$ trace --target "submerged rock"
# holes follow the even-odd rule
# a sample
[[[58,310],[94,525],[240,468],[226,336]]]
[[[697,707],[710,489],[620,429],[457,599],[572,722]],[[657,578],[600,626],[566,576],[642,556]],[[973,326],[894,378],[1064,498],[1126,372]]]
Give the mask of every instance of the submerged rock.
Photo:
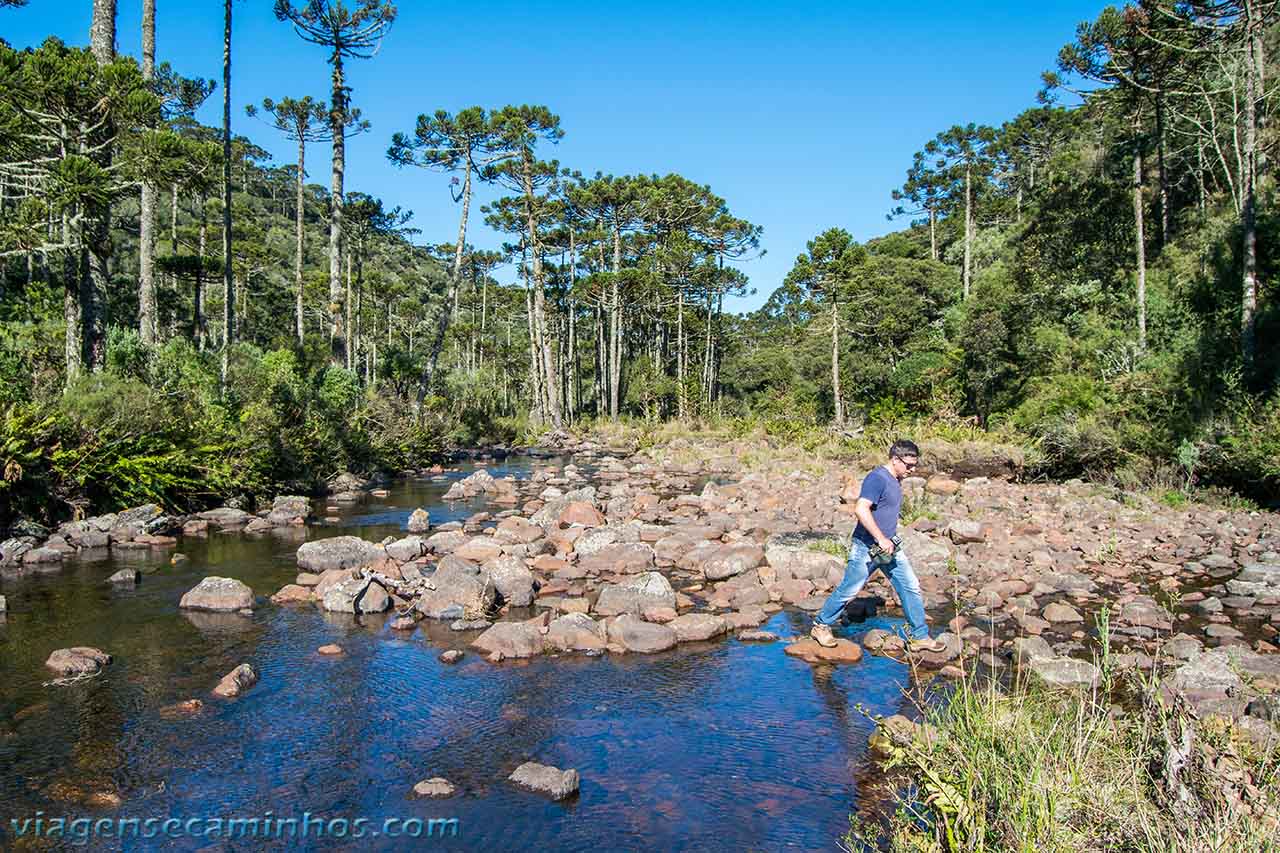
[[[509,780],[528,790],[550,796],[554,800],[562,800],[578,792],[580,785],[580,778],[576,769],[562,770],[558,768],[533,762],[522,763],[510,776]]]

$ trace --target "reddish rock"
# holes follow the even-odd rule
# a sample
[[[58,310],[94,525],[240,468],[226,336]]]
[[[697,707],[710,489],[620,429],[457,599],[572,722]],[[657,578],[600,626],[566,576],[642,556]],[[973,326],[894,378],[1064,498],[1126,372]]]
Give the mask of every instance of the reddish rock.
[[[811,638],[806,637],[790,643],[784,650],[786,654],[800,658],[810,663],[825,663],[842,664],[857,663],[862,659],[863,653],[862,649],[858,644],[846,639],[837,639],[835,646],[830,648],[824,647]]]
[[[558,517],[558,523],[566,527],[576,525],[584,527],[598,527],[606,524],[606,518],[590,503],[583,501],[572,501],[563,508]]]
[[[214,695],[223,698],[234,698],[240,695],[256,684],[259,679],[257,672],[248,663],[242,663],[231,672],[222,678],[212,691]]]
[[[340,645],[334,644],[327,644],[317,648],[317,653],[324,656],[336,656],[344,654],[345,650]]]

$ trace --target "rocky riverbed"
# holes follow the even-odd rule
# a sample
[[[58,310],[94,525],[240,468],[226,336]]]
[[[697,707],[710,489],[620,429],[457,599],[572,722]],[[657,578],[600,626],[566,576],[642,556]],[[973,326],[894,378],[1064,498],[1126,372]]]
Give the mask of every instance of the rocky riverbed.
[[[569,438],[557,457],[515,472],[481,467],[463,477],[440,471],[414,472],[419,478],[442,478],[443,506],[405,508],[398,517],[399,534],[324,536],[324,518],[339,519],[387,485],[345,476],[324,505],[285,495],[257,514],[230,507],[180,519],[147,506],[46,531],[27,529],[0,545],[0,578],[50,573],[97,553],[183,556],[192,543],[234,536],[264,540],[297,565],[291,581],[265,590],[227,564],[189,584],[174,606],[207,629],[234,633],[271,612],[345,631],[376,623],[387,643],[424,640],[449,668],[472,673],[477,665],[498,673],[531,663],[572,672],[591,659],[631,660],[687,648],[696,656],[717,648],[769,655],[775,647],[826,683],[865,672],[898,672],[898,688],[908,682],[892,591],[877,579],[851,609],[856,620],[833,651],[799,638],[843,571],[841,549],[853,525],[851,482],[865,471],[794,457],[746,466],[752,446],[689,442],[645,450]],[[902,534],[923,586],[934,629],[948,649],[912,660],[916,671],[956,677],[968,666],[1017,671],[1064,690],[1096,685],[1099,623],[1106,624],[1118,666],[1162,671],[1166,691],[1186,698],[1201,714],[1222,714],[1255,739],[1269,739],[1280,673],[1275,637],[1280,621],[1280,526],[1273,514],[1189,507],[1179,510],[1087,483],[1035,484],[937,473],[907,480],[909,525]],[[242,703],[281,687],[280,675],[245,648],[224,663],[201,694],[210,701]],[[129,658],[108,640],[98,649],[84,640],[42,652],[57,675],[76,677],[114,670]],[[342,641],[312,646],[318,659],[342,660],[357,649]],[[203,706],[198,695],[165,706],[169,718]],[[9,610],[25,610],[20,589],[7,595]],[[438,792],[453,781],[432,776],[425,790]],[[578,767],[589,793],[591,767]]]

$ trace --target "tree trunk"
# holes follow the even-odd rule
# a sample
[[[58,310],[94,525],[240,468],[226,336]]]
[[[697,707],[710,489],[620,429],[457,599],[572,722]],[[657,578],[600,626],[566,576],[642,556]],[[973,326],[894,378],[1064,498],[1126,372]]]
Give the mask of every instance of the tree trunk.
[[[345,294],[343,300],[345,315],[344,325],[349,337],[345,351],[345,366],[349,371],[354,369],[355,352],[357,345],[354,334],[353,317],[353,311],[354,307],[352,281],[352,259],[356,252],[356,247],[352,247],[351,251],[347,252],[345,258]]]
[[[1155,102],[1158,184],[1160,212],[1160,249],[1164,249],[1170,238],[1169,185],[1166,164],[1166,133],[1164,111],[1164,97],[1162,93],[1157,93]]]
[[[1137,303],[1138,349],[1142,353],[1146,348],[1146,285],[1144,225],[1142,188],[1143,168],[1141,150],[1135,150],[1133,162],[1133,203],[1135,222],[1135,254],[1137,270]]]
[[[609,412],[611,420],[617,421],[619,410],[619,389],[621,373],[621,307],[619,281],[622,254],[621,231],[615,221],[614,234],[613,265],[613,276],[611,284],[609,369],[610,375],[610,387]]]
[[[200,217],[198,239],[199,262],[196,267],[193,297],[193,335],[198,351],[203,352],[207,343],[206,317],[204,311],[204,294],[203,283],[204,261],[207,250],[207,216],[205,206],[206,199],[201,195],[200,202]]]
[[[141,188],[140,207],[139,276],[139,332],[143,343],[152,344],[158,340],[157,296],[154,271],[156,200],[157,191],[155,185],[144,177]],[[154,79],[155,61],[155,0],[143,0],[142,19],[142,78],[149,82]]]
[[[171,187],[170,224],[170,256],[175,256],[178,252],[178,241],[177,222],[179,191],[178,184],[174,183]]]
[[[931,207],[928,211],[929,216],[930,238],[930,244],[931,260],[938,261],[938,253],[936,233],[936,211]]]
[[[110,205],[94,202],[86,205],[87,227],[82,233],[88,252],[87,263],[82,265],[80,291],[83,345],[86,366],[93,371],[101,369],[105,362],[106,293],[109,282],[108,259],[110,252]],[[117,0],[94,0],[90,37],[92,54],[100,66],[113,62],[116,57],[115,45]],[[97,165],[107,170],[111,167],[111,146],[107,145],[94,158]],[[110,137],[114,131],[110,126],[100,130],[103,137]]]
[[[683,313],[683,288],[679,288],[677,292],[677,406],[678,418],[682,420],[686,417],[685,361],[685,351]]]
[[[93,11],[90,34],[91,52],[99,65],[105,65],[113,61],[116,55],[115,46],[116,30],[117,0],[93,0]]]
[[[839,366],[839,329],[838,302],[832,298],[832,314],[831,318],[832,328],[832,372],[834,411],[834,422],[837,427],[842,427],[844,423],[844,413],[841,392]]]
[[[543,266],[534,211],[535,204],[532,179],[532,153],[526,149],[523,156],[523,177],[526,206],[526,225],[528,230],[533,272],[533,304],[535,319],[535,328],[539,341],[539,350],[544,374],[545,390],[547,401],[547,412],[555,429],[559,429],[562,425],[557,396],[554,365],[550,350],[550,342],[546,333],[545,298],[543,291]]]
[[[966,165],[965,175],[964,243],[963,268],[963,296],[966,301],[969,297],[971,284],[971,255],[973,231],[971,169]]]
[[[224,0],[223,98],[223,209],[222,213],[223,239],[223,333],[221,359],[221,386],[225,393],[229,364],[229,350],[233,339],[235,291],[232,260],[232,200],[231,72],[232,0]]]
[[[80,286],[83,276],[80,269],[81,249],[70,247],[71,238],[69,213],[64,211],[62,215],[62,242],[69,247],[64,250],[64,270],[63,274],[64,288],[65,350],[66,380],[68,385],[81,374],[83,366],[83,333],[82,302],[80,296]]]
[[[298,343],[300,347],[304,344],[305,333],[304,322],[304,282],[303,275],[304,253],[304,217],[306,134],[298,133],[298,152],[296,197],[295,236],[295,330]]]
[[[1253,2],[1245,2],[1248,53],[1245,72],[1246,87],[1245,100],[1245,168],[1242,177],[1244,203],[1242,220],[1243,290],[1241,309],[1241,348],[1246,376],[1252,371],[1256,348],[1257,278],[1256,192],[1258,151],[1257,142],[1257,103],[1260,91],[1259,82],[1262,47],[1259,24]]]
[[[332,99],[330,115],[330,126],[332,138],[332,163],[331,186],[329,304],[331,349],[331,363],[337,367],[347,364],[346,331],[343,326],[343,293],[342,272],[345,151],[346,93],[343,75],[343,61],[341,51],[335,48],[332,57]]]
[[[456,306],[457,296],[462,268],[472,189],[472,174],[475,168],[469,150],[466,157],[466,173],[464,178],[461,213],[453,267],[449,280],[445,303],[441,307],[424,372],[420,380],[418,401],[419,407],[433,383],[445,337],[452,318],[452,310],[449,305]]]

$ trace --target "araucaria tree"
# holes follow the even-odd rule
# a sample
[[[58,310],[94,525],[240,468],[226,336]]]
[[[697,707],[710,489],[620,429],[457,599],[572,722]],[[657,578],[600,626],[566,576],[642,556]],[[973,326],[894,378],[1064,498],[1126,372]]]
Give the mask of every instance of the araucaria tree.
[[[403,133],[396,133],[387,154],[390,161],[398,166],[415,165],[423,168],[462,172],[461,191],[454,195],[454,202],[461,202],[461,214],[446,298],[440,309],[424,368],[419,390],[419,405],[431,388],[446,334],[452,319],[463,268],[469,214],[474,178],[486,180],[486,170],[505,160],[516,156],[517,152],[503,146],[499,128],[482,107],[474,106],[453,115],[442,109],[431,116],[419,114],[413,138]]]
[[[333,139],[333,129],[329,122],[329,111],[324,102],[306,96],[301,99],[285,97],[278,101],[263,99],[262,110],[270,115],[272,125],[298,144],[295,223],[295,334],[300,345],[304,340],[304,298],[303,275],[304,249],[304,204],[306,148],[308,142],[327,141]],[[343,128],[345,133],[359,132],[368,128],[368,123],[360,119],[358,110],[353,110]],[[257,108],[251,105],[245,110],[251,117],[257,114]]]
[[[826,302],[830,312],[831,334],[831,375],[834,422],[837,427],[843,426],[845,418],[840,381],[840,308],[843,296],[849,289],[855,266],[865,257],[865,252],[844,229],[831,228],[808,242],[806,253],[797,257],[795,264],[784,281],[784,287],[795,287],[807,298],[815,303]]]
[[[555,143],[564,135],[559,118],[543,106],[506,106],[492,116],[501,149],[512,154],[510,158],[485,170],[485,178],[496,181],[518,193],[520,213],[526,229],[525,244],[530,260],[530,289],[532,293],[532,351],[535,357],[533,373],[536,385],[541,385],[539,396],[542,416],[558,429],[562,423],[558,391],[556,364],[546,316],[545,281],[541,232],[547,199],[539,192],[557,178],[558,163],[537,160],[534,150],[539,141]]]
[[[274,11],[279,20],[292,23],[299,37],[329,49],[329,62],[332,68],[332,88],[329,117],[332,140],[332,164],[330,228],[330,266],[329,275],[331,358],[333,365],[344,365],[347,361],[347,331],[344,326],[342,277],[343,229],[342,223],[345,164],[344,128],[348,122],[350,88],[345,82],[344,63],[347,58],[371,58],[396,18],[396,7],[388,0],[353,0],[350,9],[343,0],[312,0],[298,7],[288,0],[276,0]]]

